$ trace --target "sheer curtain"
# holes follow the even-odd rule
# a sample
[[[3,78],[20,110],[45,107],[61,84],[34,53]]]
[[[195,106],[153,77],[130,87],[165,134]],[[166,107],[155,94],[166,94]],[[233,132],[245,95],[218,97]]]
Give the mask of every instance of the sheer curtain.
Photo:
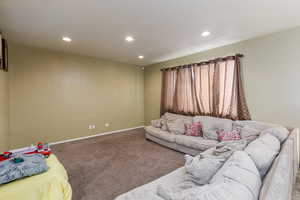
[[[162,70],[162,85],[161,108],[161,113],[170,112],[191,115],[206,115],[234,119],[247,120],[251,119],[249,111],[246,102],[242,84],[240,68],[240,56],[230,56],[225,58],[220,58],[210,61],[172,68]]]

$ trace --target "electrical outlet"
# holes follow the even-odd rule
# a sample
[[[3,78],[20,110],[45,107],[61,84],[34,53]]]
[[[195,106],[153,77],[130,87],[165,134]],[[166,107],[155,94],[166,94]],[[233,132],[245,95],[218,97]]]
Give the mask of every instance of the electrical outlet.
[[[97,128],[96,127],[96,125],[89,125],[88,128],[90,130]]]
[[[106,122],[105,127],[109,127],[109,125],[111,124],[107,123]]]

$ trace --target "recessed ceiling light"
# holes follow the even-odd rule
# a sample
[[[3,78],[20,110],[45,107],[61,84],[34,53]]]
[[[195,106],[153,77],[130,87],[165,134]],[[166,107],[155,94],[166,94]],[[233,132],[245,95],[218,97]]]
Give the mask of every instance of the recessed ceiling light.
[[[71,42],[73,40],[69,37],[63,37],[62,40],[66,42]]]
[[[128,36],[124,39],[128,42],[130,42],[134,41],[134,38],[132,36]]]
[[[210,32],[208,31],[204,31],[201,35],[204,37],[206,37],[210,35]]]
[[[139,55],[138,57],[139,59],[143,59],[145,57],[143,55]]]

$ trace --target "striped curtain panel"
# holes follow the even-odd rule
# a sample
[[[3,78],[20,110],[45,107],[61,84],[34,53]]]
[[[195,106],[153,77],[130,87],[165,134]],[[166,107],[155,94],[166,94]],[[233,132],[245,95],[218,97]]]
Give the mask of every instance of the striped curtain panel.
[[[162,70],[162,83],[161,106],[161,113],[170,112],[187,115],[205,115],[238,120],[250,120],[251,118],[246,102],[241,77],[240,55],[223,58],[219,58],[211,61],[165,69]]]

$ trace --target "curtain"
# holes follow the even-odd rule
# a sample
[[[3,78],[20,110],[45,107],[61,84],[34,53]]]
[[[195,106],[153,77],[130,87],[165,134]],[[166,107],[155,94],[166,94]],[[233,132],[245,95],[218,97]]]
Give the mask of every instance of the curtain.
[[[242,87],[240,56],[231,56],[224,58],[219,58],[211,61],[165,69],[162,70],[162,84],[161,107],[161,114],[168,112],[190,115],[205,115],[232,119],[247,120],[251,119],[249,111],[246,102],[243,87]]]
[[[7,41],[1,37],[1,33],[0,36],[0,70],[8,71],[8,58]]]

